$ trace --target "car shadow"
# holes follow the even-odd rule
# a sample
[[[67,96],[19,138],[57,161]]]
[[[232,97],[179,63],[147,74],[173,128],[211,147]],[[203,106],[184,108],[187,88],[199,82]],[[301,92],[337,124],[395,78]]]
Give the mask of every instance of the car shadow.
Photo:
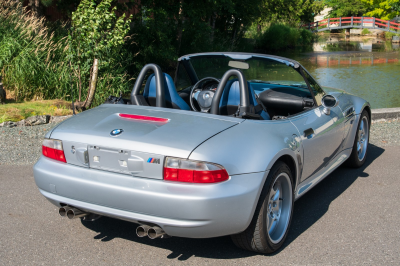
[[[170,238],[150,240],[148,237],[142,238],[137,237],[135,232],[137,225],[133,223],[106,217],[104,217],[94,222],[81,221],[85,227],[98,233],[94,238],[103,241],[109,241],[115,238],[121,238],[126,240],[164,249],[172,251],[166,258],[180,260],[184,261],[193,256],[206,258],[221,259],[233,259],[253,256],[258,254],[253,252],[242,250],[234,246],[229,236],[205,239],[194,239],[174,237]],[[356,169],[340,167],[333,172],[305,195],[295,202],[294,212],[291,227],[285,243],[279,251],[266,256],[273,256],[277,254],[292,242],[316,222],[328,211],[330,203],[339,196],[359,178],[365,178],[369,176],[364,170],[377,158],[384,152],[383,148],[370,144],[368,154],[367,160],[361,168]]]

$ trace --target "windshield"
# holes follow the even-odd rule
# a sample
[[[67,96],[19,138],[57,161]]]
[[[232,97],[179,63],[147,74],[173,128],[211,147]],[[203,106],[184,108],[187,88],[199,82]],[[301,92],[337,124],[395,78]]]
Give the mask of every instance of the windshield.
[[[248,64],[248,69],[241,69],[242,72],[247,80],[252,83],[265,83],[299,87],[307,89],[307,86],[301,74],[292,67],[280,62],[274,60],[254,57],[249,59],[240,61]],[[210,77],[221,78],[225,72],[234,67],[230,67],[230,61],[238,61],[225,56],[198,56],[190,58],[190,61],[199,79]]]

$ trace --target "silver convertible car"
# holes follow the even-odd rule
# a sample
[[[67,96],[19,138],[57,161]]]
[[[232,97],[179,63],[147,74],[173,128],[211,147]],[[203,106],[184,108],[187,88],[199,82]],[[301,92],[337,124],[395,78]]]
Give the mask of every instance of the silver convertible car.
[[[43,154],[34,167],[35,181],[44,197],[58,207],[61,216],[93,221],[104,215],[138,224],[136,230],[138,237],[163,238],[171,236],[193,238],[208,238],[229,235],[238,247],[256,252],[271,253],[280,248],[288,233],[292,218],[294,202],[307,192],[343,163],[359,168],[365,162],[368,148],[371,111],[369,103],[358,97],[333,89],[323,89],[307,71],[296,61],[286,58],[261,54],[220,52],[185,55],[179,58],[174,80],[154,64],[146,65],[139,74],[129,99],[110,96],[104,104],[76,115],[56,126],[45,137],[42,148]]]

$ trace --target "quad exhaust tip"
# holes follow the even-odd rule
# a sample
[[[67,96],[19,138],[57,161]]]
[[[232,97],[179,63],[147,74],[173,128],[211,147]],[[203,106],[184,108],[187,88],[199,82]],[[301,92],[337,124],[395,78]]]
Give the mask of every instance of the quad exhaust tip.
[[[151,239],[162,238],[166,238],[170,236],[166,234],[163,229],[157,226],[153,226],[153,227],[146,225],[141,225],[137,227],[136,232],[136,233],[138,237],[143,237],[147,236]]]
[[[137,227],[136,232],[137,236],[139,237],[143,237],[148,236],[148,231],[151,227],[147,225],[141,225]]]
[[[88,215],[90,213],[87,213],[78,209],[74,208],[70,208],[67,212],[67,217],[70,219],[72,219],[84,217]]]
[[[64,206],[60,208],[59,209],[59,215],[63,217],[66,217],[67,215],[67,213],[70,208],[69,206]]]
[[[76,208],[69,206],[64,206],[60,208],[59,207],[59,212],[60,216],[65,217],[69,217],[67,218],[72,219],[84,217],[90,214],[90,213],[85,212]]]

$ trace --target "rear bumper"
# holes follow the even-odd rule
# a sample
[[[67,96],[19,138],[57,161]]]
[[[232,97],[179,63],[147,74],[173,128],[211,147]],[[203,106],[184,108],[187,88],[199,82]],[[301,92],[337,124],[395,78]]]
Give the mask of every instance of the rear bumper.
[[[42,156],[34,167],[34,173],[35,181],[41,193],[54,204],[58,206],[62,203],[74,206],[86,211],[137,223],[146,222],[158,224],[168,235],[195,238],[204,238],[235,234],[246,229],[252,218],[262,186],[268,173],[263,172],[231,176],[229,180],[218,184],[190,184],[170,182],[161,180],[142,178],[92,169],[85,168],[57,162]]]

